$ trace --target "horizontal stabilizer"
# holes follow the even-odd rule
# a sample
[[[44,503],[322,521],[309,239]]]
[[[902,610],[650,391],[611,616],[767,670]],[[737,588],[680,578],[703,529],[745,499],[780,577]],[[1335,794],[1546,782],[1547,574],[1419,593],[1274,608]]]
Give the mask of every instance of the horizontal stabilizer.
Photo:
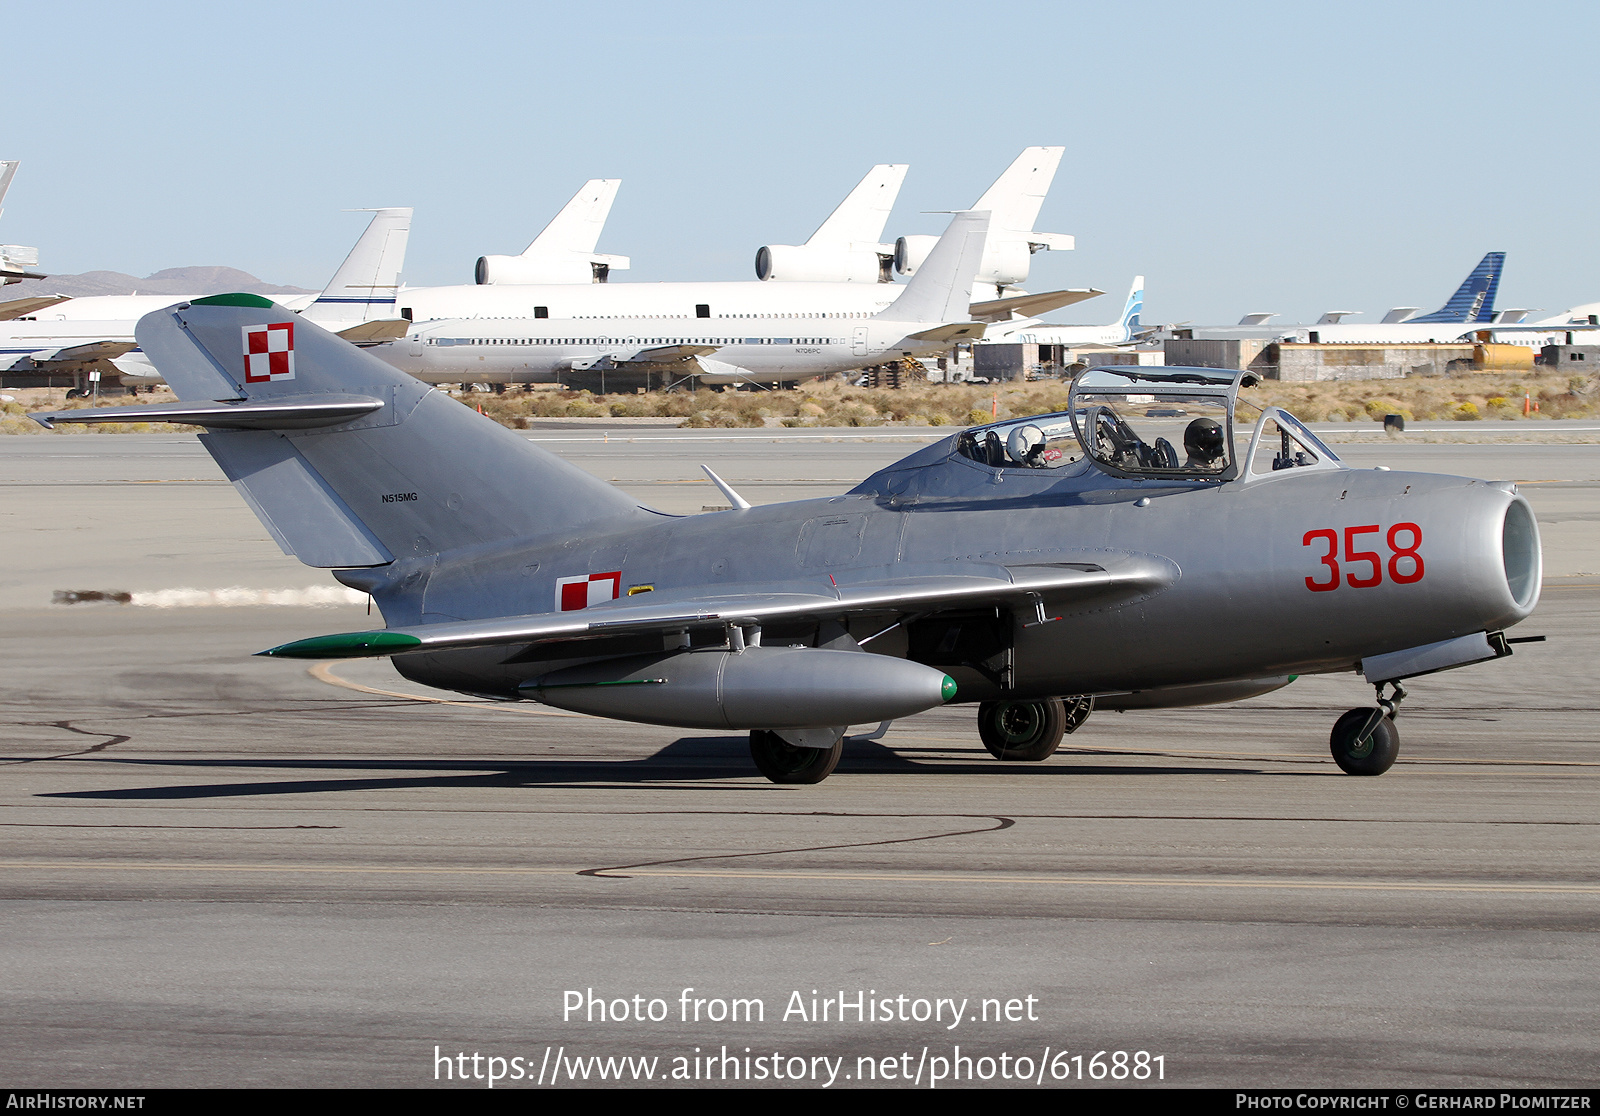
[[[366,397],[322,395],[295,398],[279,398],[269,402],[250,402],[176,403],[35,413],[32,417],[47,429],[53,429],[55,423],[140,422],[171,422],[223,429],[308,429],[351,421],[385,406],[381,400]]]
[[[936,609],[988,607],[1047,597],[1077,604],[1146,595],[1168,586],[1177,574],[1169,563],[1137,557],[1113,570],[1050,565],[1010,567],[1010,581],[994,577],[959,575],[906,578],[887,583],[837,586],[834,593],[756,592],[705,597],[656,592],[648,606],[619,603],[566,612],[479,621],[445,623],[318,637],[271,648],[258,654],[276,657],[323,659],[388,655],[410,650],[426,651],[579,639],[626,633],[671,633],[737,623],[746,624],[791,619],[836,617],[855,612],[918,612]]]
[[[1062,251],[1075,249],[1075,236],[1068,234],[1029,232],[1026,238],[1030,251],[1049,250]]]
[[[948,324],[910,334],[910,338],[919,341],[940,344],[953,344],[962,340],[975,340],[984,338],[987,323],[979,322]]]

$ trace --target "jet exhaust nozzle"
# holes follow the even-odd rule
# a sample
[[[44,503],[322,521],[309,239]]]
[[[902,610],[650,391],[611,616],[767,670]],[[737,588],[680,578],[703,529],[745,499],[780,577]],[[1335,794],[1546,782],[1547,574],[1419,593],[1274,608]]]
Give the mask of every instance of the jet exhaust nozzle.
[[[522,684],[518,689],[526,696],[565,710],[637,722],[703,729],[776,729],[823,725],[862,724],[897,719],[940,706],[954,697],[955,683],[940,670],[902,659],[862,652],[811,648],[754,646],[737,652],[724,649],[670,652],[603,661],[560,670]]]

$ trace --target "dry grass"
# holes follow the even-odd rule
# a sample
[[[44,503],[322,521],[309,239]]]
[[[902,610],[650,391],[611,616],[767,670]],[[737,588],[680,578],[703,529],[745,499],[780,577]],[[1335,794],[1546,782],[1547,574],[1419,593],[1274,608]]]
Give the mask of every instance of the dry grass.
[[[459,393],[458,398],[505,425],[516,429],[537,418],[663,418],[687,427],[808,427],[963,426],[1066,409],[1068,385],[1059,381],[988,385],[915,384],[900,390],[857,388],[837,379],[809,384],[791,391],[688,391],[605,395],[559,390],[508,390],[505,394]],[[1533,419],[1589,418],[1600,415],[1600,382],[1594,377],[1542,370],[1534,372],[1478,373],[1455,376],[1297,384],[1270,381],[1241,393],[1256,406],[1279,405],[1307,421],[1381,422],[1383,415],[1396,412],[1411,420],[1521,419],[1526,397]],[[17,401],[4,404],[0,433],[44,433],[43,429],[24,416],[30,411],[86,407],[89,401],[66,402],[60,389],[11,390]],[[57,428],[62,432],[170,432],[195,428],[132,421]],[[172,401],[165,389],[155,395],[102,399],[101,407]]]

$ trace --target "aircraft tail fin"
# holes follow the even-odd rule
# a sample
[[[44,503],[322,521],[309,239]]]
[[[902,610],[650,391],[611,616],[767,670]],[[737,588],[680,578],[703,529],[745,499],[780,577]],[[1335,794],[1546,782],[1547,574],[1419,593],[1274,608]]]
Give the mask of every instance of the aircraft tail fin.
[[[1505,252],[1488,252],[1443,307],[1433,313],[1405,319],[1408,324],[1473,322],[1492,322],[1499,278],[1504,264]]]
[[[991,225],[997,231],[1022,233],[1031,232],[1065,151],[1064,147],[1030,147],[1024,150],[972,207],[973,211],[990,211]]]
[[[1127,332],[1127,336],[1131,338],[1139,329],[1144,293],[1144,275],[1135,277],[1118,324]]]
[[[970,321],[972,293],[990,222],[990,215],[985,212],[963,212],[955,215],[944,233],[896,300],[876,317],[897,322],[932,323],[956,323]]]
[[[884,228],[908,169],[905,164],[885,164],[874,166],[807,241],[806,246],[830,246],[847,247],[853,244],[875,244],[881,241]]]
[[[21,162],[13,159],[12,161],[0,161],[0,204],[2,204],[11,184],[13,178]]]
[[[140,320],[136,333],[140,346],[185,404],[222,400],[222,406],[197,407],[192,421],[210,428],[201,441],[283,548],[311,566],[330,568],[395,566],[395,579],[406,569],[430,568],[441,553],[505,543],[516,538],[559,535],[588,524],[644,513],[622,492],[530,443],[527,439],[260,296],[236,294],[210,297],[156,311]],[[420,591],[407,607],[421,608]]]
[[[324,290],[303,313],[304,318],[336,326],[394,318],[400,275],[403,267],[413,210],[406,207],[378,209],[366,229]]]
[[[522,253],[524,257],[571,253],[593,254],[620,187],[620,179],[599,179],[587,181],[535,238]]]

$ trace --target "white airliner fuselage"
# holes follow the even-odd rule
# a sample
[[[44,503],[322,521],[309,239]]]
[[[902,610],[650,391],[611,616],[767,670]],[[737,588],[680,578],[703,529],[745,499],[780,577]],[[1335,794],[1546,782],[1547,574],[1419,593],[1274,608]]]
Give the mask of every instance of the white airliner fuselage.
[[[907,287],[903,284],[754,281],[512,285],[465,285],[401,289],[396,300],[401,315],[418,323],[448,319],[548,318],[553,319],[641,318],[702,319],[799,317],[810,318],[869,317],[886,309]]]
[[[940,334],[928,341],[910,335],[928,329],[928,323],[896,322],[873,318],[854,320],[839,318],[716,320],[685,318],[613,318],[598,328],[592,320],[536,319],[460,319],[427,323],[402,339],[368,348],[373,355],[426,382],[537,383],[560,382],[613,390],[667,386],[691,375],[704,384],[796,382],[911,356],[931,356],[950,349],[955,340]]]

